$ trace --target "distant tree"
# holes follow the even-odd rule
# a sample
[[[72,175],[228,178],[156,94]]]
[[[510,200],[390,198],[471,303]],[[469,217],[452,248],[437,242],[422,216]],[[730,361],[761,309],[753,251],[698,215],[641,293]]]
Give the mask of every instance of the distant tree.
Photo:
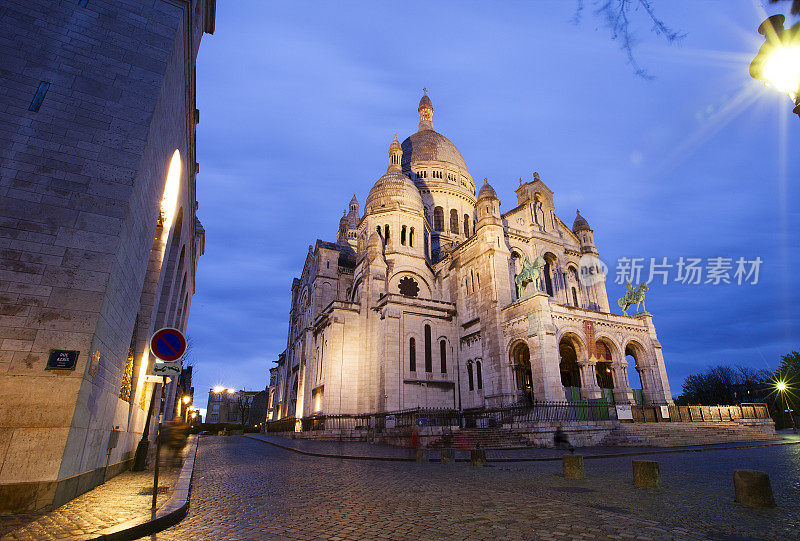
[[[697,404],[702,405],[730,405],[745,402],[764,401],[767,393],[772,374],[765,370],[757,370],[739,366],[717,365],[702,372],[690,375],[685,380],[682,386],[682,393],[676,400],[676,404],[683,405]]]
[[[248,396],[241,392],[237,396],[237,407],[239,415],[240,424],[244,425],[248,422],[250,413],[252,396]]]

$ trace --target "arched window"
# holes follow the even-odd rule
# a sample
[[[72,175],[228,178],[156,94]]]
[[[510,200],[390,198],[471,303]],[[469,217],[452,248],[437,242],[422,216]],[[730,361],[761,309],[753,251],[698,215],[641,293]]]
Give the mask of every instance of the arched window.
[[[409,369],[412,373],[416,371],[416,347],[415,338],[411,337],[409,340]]]
[[[441,374],[447,374],[447,346],[446,342],[443,338],[440,342],[440,352]]]
[[[477,387],[478,389],[482,389],[482,371],[481,362],[477,360],[476,365]]]
[[[467,364],[467,368],[468,380],[469,390],[472,391],[474,390],[473,367],[471,361]]]
[[[406,231],[407,229],[405,225],[404,224],[401,228],[401,245],[406,245]]]
[[[434,220],[433,227],[435,231],[444,231],[444,219],[443,208],[439,206],[434,208]]]
[[[463,224],[464,232],[464,236],[467,237],[469,236],[470,223],[469,216],[468,214],[464,214]]]
[[[455,234],[459,234],[459,224],[458,211],[453,208],[450,212],[450,231]]]
[[[411,227],[409,233],[409,246],[412,247],[414,246],[414,229],[415,228]]]
[[[544,271],[544,278],[545,292],[550,296],[554,296],[553,281],[552,283],[553,270],[555,262],[555,256],[550,253],[544,255],[545,262]]]
[[[389,243],[390,239],[390,229],[388,224],[387,223],[384,227],[385,234],[384,235],[384,241],[387,245]]]
[[[577,295],[577,291],[575,287],[572,287],[572,294],[574,306],[577,307],[579,306]]]
[[[425,351],[425,372],[432,372],[432,354],[431,333],[431,329],[430,325],[425,325],[424,329]]]

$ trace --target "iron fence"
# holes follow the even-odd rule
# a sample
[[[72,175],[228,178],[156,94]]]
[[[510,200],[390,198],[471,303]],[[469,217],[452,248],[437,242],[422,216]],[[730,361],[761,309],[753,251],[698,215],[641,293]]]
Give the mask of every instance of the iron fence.
[[[381,431],[394,428],[429,427],[489,428],[533,423],[598,422],[618,420],[616,406],[604,400],[592,401],[562,402],[536,402],[532,404],[460,411],[452,409],[426,409],[422,408],[391,412],[364,414],[314,415],[300,419],[301,431],[329,431],[340,432]],[[734,406],[654,406],[630,405],[633,422],[684,422],[733,421],[739,419],[770,419],[767,404],[742,404]],[[297,422],[293,416],[279,420],[267,422],[265,430],[269,432],[295,431]]]

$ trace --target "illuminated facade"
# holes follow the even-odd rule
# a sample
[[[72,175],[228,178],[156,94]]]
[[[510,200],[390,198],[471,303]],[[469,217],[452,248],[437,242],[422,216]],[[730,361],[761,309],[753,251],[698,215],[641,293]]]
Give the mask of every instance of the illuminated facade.
[[[204,231],[197,218],[195,135],[195,61],[202,34],[214,32],[215,0],[139,1],[120,3],[34,1],[5,6],[0,11],[7,39],[0,82],[4,116],[0,126],[0,217],[3,221],[0,256],[0,446],[0,511],[43,510],[56,507],[131,466],[154,396],[160,396],[160,386],[144,380],[151,362],[147,341],[155,329],[168,326],[185,330],[195,286],[195,272],[204,248]],[[168,385],[166,412],[175,412],[176,378]]]
[[[610,313],[604,279],[588,279],[580,274],[590,269],[597,256],[592,229],[579,212],[570,228],[555,215],[553,193],[536,174],[516,188],[517,206],[501,214],[498,196],[486,180],[478,190],[457,147],[433,128],[433,104],[425,94],[418,105],[419,130],[399,144],[396,136],[390,146],[388,171],[376,181],[365,200],[363,215],[355,195],[340,222],[336,243],[318,240],[308,251],[302,273],[293,283],[287,349],[278,362],[274,387],[273,419],[321,414],[388,412],[420,408],[472,409],[542,401],[605,400],[626,403],[672,404],[662,352],[649,313],[628,317]],[[535,281],[517,289],[515,279],[541,256],[541,292]],[[642,392],[632,390],[627,375],[627,363],[634,363],[641,377]]]

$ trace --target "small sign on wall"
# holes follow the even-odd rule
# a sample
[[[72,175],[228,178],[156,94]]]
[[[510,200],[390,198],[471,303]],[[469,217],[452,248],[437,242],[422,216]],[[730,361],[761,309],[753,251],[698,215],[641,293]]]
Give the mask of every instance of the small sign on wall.
[[[633,420],[632,408],[631,405],[625,404],[616,405],[616,411],[618,420]]]
[[[65,350],[51,350],[46,366],[46,370],[75,370],[79,355],[79,351]]]
[[[660,406],[661,413],[661,417],[665,419],[669,419],[670,417],[669,407],[667,406],[661,405],[663,406]]]

